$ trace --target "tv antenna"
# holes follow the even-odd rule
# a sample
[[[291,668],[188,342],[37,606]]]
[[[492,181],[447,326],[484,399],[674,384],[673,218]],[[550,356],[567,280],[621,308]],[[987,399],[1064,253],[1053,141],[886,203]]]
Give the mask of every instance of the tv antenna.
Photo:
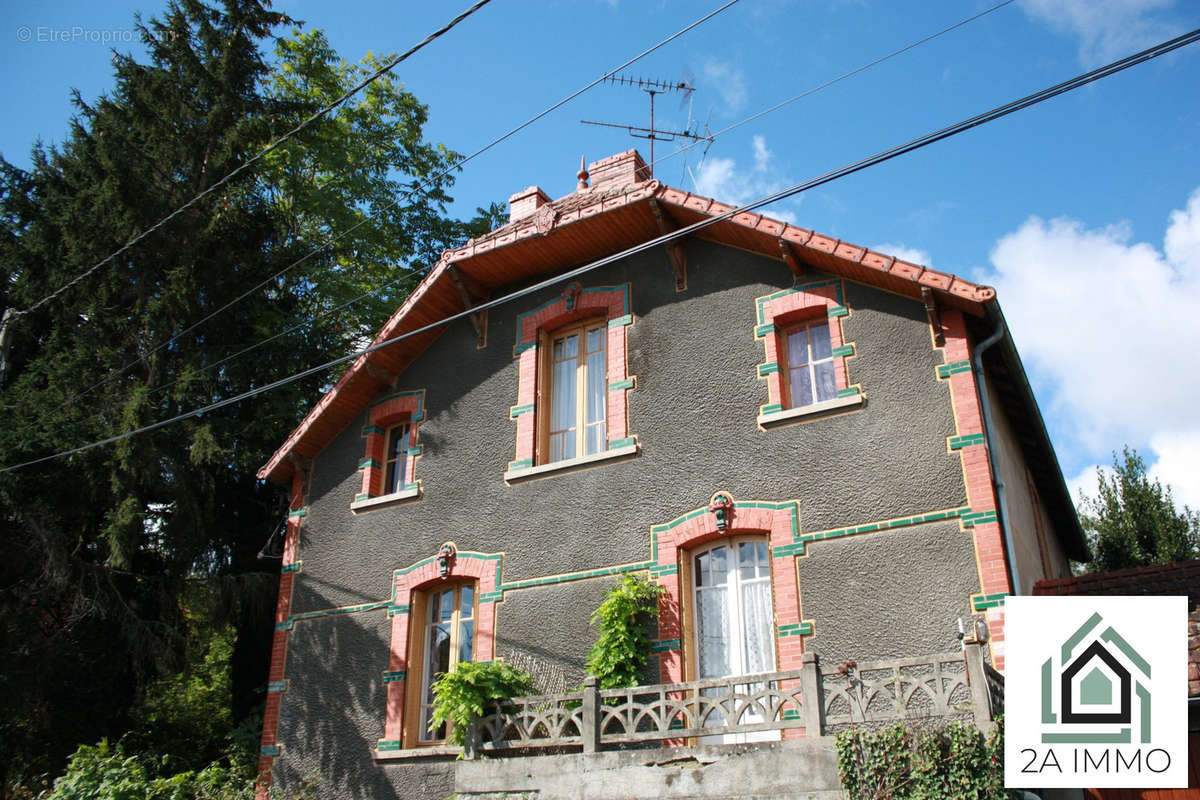
[[[645,139],[650,141],[649,160],[650,177],[653,177],[655,154],[655,141],[674,141],[677,137],[695,140],[712,140],[706,124],[704,135],[693,129],[689,107],[689,122],[684,131],[656,129],[655,124],[655,96],[671,92],[682,92],[681,105],[688,104],[694,91],[694,81],[685,73],[684,77],[675,82],[626,76],[610,76],[605,82],[641,89],[649,95],[650,117],[649,127],[585,120],[580,121],[585,124],[624,129],[633,137]]]

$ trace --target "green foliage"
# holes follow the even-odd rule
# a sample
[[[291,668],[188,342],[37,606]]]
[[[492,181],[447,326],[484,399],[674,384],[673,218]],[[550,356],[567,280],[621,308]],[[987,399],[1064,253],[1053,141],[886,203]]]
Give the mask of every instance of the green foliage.
[[[953,722],[942,728],[915,730],[901,723],[876,730],[854,728],[837,733],[835,738],[839,775],[849,800],[943,800],[951,797],[960,800],[1005,800],[1011,796],[1003,787],[1003,733],[1000,723],[988,739],[974,726],[958,722]]]
[[[66,774],[56,780],[52,790],[44,796],[44,800],[251,800],[254,793],[254,770],[250,768],[213,763],[199,771],[171,772],[167,757],[156,762],[127,753],[122,742],[112,748],[105,739],[95,746],[82,745],[72,756]]]
[[[502,661],[460,662],[433,682],[434,704],[429,730],[436,730],[445,722],[449,723],[449,740],[457,745],[463,746],[470,721],[483,715],[496,701],[529,694],[533,691],[533,676]]]
[[[1145,463],[1135,450],[1126,446],[1119,458],[1114,452],[1112,474],[1099,469],[1096,497],[1083,499],[1081,522],[1091,541],[1093,560],[1087,564],[1088,571],[1103,571],[1188,560],[1200,557],[1200,515],[1185,507],[1182,513],[1176,510],[1169,486],[1164,488],[1159,481],[1149,479]]]
[[[641,576],[627,574],[605,593],[605,598],[591,618],[591,624],[599,630],[599,637],[589,653],[587,665],[588,674],[596,676],[602,689],[620,688],[638,685],[642,681],[652,641],[646,625],[647,619],[658,616],[658,600],[665,590]]]

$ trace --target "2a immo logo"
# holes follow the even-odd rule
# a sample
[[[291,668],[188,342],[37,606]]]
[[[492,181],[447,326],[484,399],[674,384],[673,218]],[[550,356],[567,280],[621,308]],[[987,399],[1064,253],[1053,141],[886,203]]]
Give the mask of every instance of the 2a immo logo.
[[[1187,597],[1038,597],[1020,596],[1006,598],[1005,643],[1005,784],[1011,788],[1098,787],[1167,788],[1187,786]]]

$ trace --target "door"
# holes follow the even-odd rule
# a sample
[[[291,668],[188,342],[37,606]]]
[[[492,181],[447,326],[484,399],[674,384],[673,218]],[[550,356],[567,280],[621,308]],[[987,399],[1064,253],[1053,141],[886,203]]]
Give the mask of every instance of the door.
[[[775,671],[775,656],[769,551],[765,537],[741,537],[716,542],[692,553],[698,679],[720,678]],[[778,730],[738,734],[727,734],[701,738],[702,743],[727,743],[779,739]],[[764,721],[760,712],[743,713],[740,720],[719,720],[710,715],[708,725],[747,724]],[[762,684],[746,684],[740,688],[747,692],[757,691]],[[707,689],[702,694],[712,696],[724,693],[725,689]]]

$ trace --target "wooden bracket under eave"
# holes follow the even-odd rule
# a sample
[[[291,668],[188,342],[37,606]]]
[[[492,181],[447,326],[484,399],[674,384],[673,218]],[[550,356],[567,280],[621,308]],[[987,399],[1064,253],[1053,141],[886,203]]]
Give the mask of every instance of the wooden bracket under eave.
[[[687,287],[687,271],[686,246],[682,238],[666,242],[668,258],[675,280],[675,291],[680,292],[685,291]],[[679,226],[661,206],[657,199],[651,197],[649,204],[654,215],[661,235],[665,235],[678,230]]]
[[[452,264],[448,266],[448,271],[457,289],[466,312],[489,299],[489,293],[469,275],[463,273]],[[477,349],[485,349],[487,342],[487,309],[480,312],[473,313],[469,316],[477,336]]]
[[[805,273],[805,268],[797,258],[788,241],[781,238],[778,242],[782,260],[787,264],[793,275],[794,283],[799,282],[803,277]]]
[[[941,323],[939,310],[932,291],[929,287],[921,286],[921,292],[922,298],[932,327],[935,345],[942,348],[945,344],[945,334]]]
[[[294,451],[289,451],[288,458],[296,472],[300,473],[301,481],[306,493],[311,475],[313,463],[313,459],[310,457],[303,456]]]
[[[369,375],[379,381],[386,386],[395,387],[399,376],[385,368],[370,361],[368,356],[366,363],[366,370]]]

